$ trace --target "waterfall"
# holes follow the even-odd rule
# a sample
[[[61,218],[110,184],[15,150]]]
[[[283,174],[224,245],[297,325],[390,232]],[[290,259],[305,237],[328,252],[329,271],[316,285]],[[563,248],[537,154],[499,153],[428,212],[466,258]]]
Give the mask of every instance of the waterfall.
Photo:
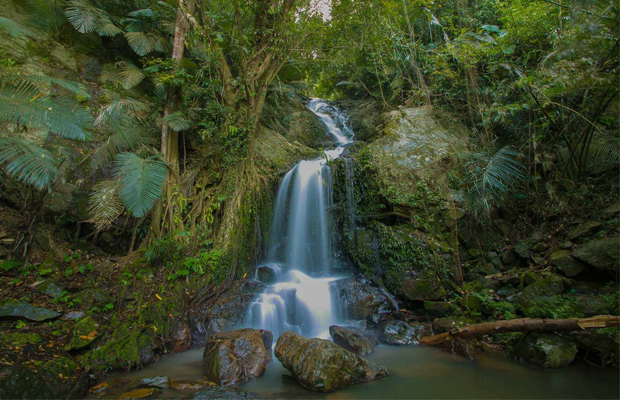
[[[245,323],[247,326],[271,330],[276,338],[289,329],[305,336],[329,338],[329,327],[337,322],[340,313],[337,305],[333,304],[329,284],[338,278],[332,276],[332,253],[331,232],[333,227],[327,211],[333,206],[331,170],[327,162],[340,157],[354,136],[348,125],[348,115],[321,99],[312,99],[307,106],[318,117],[334,140],[336,148],[326,151],[324,157],[300,162],[285,175],[278,190],[274,210],[269,249],[263,267],[270,268],[275,277],[275,282],[262,293],[250,307]]]

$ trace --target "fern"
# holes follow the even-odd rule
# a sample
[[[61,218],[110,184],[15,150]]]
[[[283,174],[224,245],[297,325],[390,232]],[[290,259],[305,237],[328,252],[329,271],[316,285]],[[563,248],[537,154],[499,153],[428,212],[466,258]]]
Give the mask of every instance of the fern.
[[[505,146],[490,157],[485,153],[481,153],[474,155],[473,169],[469,178],[469,200],[474,210],[481,208],[488,212],[493,204],[498,200],[506,193],[513,189],[518,183],[524,181],[526,177],[522,164],[516,159],[520,154],[517,150],[510,146]]]
[[[89,222],[95,224],[97,229],[102,230],[108,227],[121,215],[124,210],[123,202],[118,194],[120,186],[120,182],[116,180],[111,180],[98,183],[94,188],[89,198],[89,206],[88,210],[90,217]]]
[[[147,214],[155,205],[160,198],[167,176],[167,167],[166,163],[153,157],[147,159],[143,159],[132,153],[123,153],[117,156],[116,163],[116,177],[120,180],[121,184],[119,194],[126,208],[135,218],[140,218]]]
[[[37,35],[33,31],[29,29],[17,22],[7,18],[0,17],[0,30],[6,30],[11,36],[16,37],[20,37],[25,36],[30,37],[34,37]]]
[[[29,143],[22,139],[16,138],[0,137],[0,164],[4,165],[7,174],[18,179],[41,190],[51,188],[51,184],[59,174],[56,161],[52,155],[46,150]]]

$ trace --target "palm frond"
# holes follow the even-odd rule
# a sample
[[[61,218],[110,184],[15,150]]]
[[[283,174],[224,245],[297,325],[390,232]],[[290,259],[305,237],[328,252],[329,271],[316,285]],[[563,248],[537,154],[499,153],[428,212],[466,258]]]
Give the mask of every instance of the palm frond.
[[[7,30],[9,34],[14,37],[20,37],[24,36],[31,37],[35,37],[36,35],[34,32],[23,25],[11,19],[0,17],[0,31]]]
[[[47,85],[56,85],[72,93],[85,97],[89,99],[91,97],[87,89],[82,85],[78,82],[64,79],[50,77],[45,75],[29,75],[25,76],[20,76],[19,79],[23,81],[35,83],[43,83]]]
[[[80,33],[89,33],[94,32],[97,28],[98,21],[101,15],[101,10],[86,2],[74,0],[69,2],[69,7],[66,9],[65,14],[70,24]]]
[[[47,130],[61,137],[74,140],[88,140],[90,135],[87,129],[93,122],[89,112],[78,105],[72,100],[66,97],[53,98],[39,98],[40,94],[32,84],[24,82],[17,86],[10,85],[0,86],[0,121],[7,121],[22,124],[36,129]]]
[[[134,52],[140,56],[145,56],[154,51],[158,50],[159,46],[157,40],[152,36],[142,32],[126,32],[125,36],[130,46],[134,51]]]
[[[20,180],[41,190],[46,189],[50,189],[52,181],[59,175],[56,160],[47,150],[31,144],[20,138],[16,138],[0,137],[0,162],[5,168],[7,174]]]
[[[185,117],[181,111],[176,112],[172,113],[165,117],[163,121],[167,122],[171,129],[177,132],[183,131],[185,130],[189,130],[191,127],[190,121]]]
[[[101,108],[99,113],[95,121],[95,125],[101,126],[107,123],[114,123],[119,125],[123,124],[124,119],[128,116],[139,119],[140,115],[149,110],[149,106],[147,104],[135,99],[126,97],[122,98],[115,96],[110,104]]]
[[[147,159],[143,159],[132,153],[123,153],[117,156],[116,163],[116,177],[121,181],[121,187],[119,193],[127,210],[135,217],[139,218],[144,216],[155,206],[161,195],[167,176],[167,166],[165,162],[153,157]]]
[[[120,125],[112,124],[115,130],[95,151],[93,157],[93,167],[98,168],[107,164],[113,160],[118,154],[132,150],[139,144],[144,142],[145,138],[142,133],[140,127],[137,123],[129,121]]]
[[[118,74],[121,78],[121,83],[123,87],[128,90],[140,84],[144,80],[145,76],[143,72],[137,67],[131,63],[127,63],[125,66],[121,67],[121,72]]]
[[[107,228],[121,215],[124,210],[124,206],[122,200],[119,196],[120,184],[119,180],[109,180],[101,182],[94,186],[93,191],[89,198],[89,203],[88,212],[90,216],[89,222],[95,224],[97,229],[102,230]]]

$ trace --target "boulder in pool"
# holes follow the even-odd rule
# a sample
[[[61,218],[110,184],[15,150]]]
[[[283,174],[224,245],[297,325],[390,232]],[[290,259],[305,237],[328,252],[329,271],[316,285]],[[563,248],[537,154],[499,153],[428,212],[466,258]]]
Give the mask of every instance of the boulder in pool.
[[[306,338],[289,331],[280,336],[275,347],[275,355],[285,368],[289,370],[303,387],[312,391],[323,392],[329,392],[359,383],[366,382],[389,375],[388,370],[384,367],[368,361],[330,341],[316,338]]]
[[[393,302],[384,291],[379,288],[368,285],[357,279],[350,278],[332,282],[330,286],[334,299],[342,304],[346,307],[346,311],[348,319],[365,319],[369,316],[375,314],[383,314],[398,311]]]
[[[575,343],[571,339],[552,333],[531,333],[525,334],[518,338],[515,346],[509,349],[509,353],[514,357],[523,363],[550,368],[566,367],[573,361],[578,351]]]
[[[422,323],[411,325],[403,321],[397,320],[388,320],[380,323],[375,329],[375,333],[381,343],[392,345],[417,345],[422,337],[429,336],[433,334],[430,324],[426,324]]]
[[[268,351],[271,347],[272,336],[271,332],[252,329],[242,329],[234,331],[218,333],[210,337],[207,341],[203,358],[203,372],[208,380],[224,386],[240,383],[258,378],[264,373],[268,359]]]
[[[375,349],[375,347],[378,342],[376,338],[358,327],[340,326],[331,326],[329,329],[331,337],[336,344],[358,355],[366,355],[372,353]]]

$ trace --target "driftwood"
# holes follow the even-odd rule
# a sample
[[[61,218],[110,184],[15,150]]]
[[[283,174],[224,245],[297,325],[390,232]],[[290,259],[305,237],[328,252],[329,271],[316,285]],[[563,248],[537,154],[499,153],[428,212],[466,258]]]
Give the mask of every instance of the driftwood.
[[[589,318],[577,319],[517,319],[476,324],[453,329],[449,332],[422,338],[419,342],[420,345],[435,346],[441,345],[453,338],[467,338],[498,333],[517,332],[546,332],[575,331],[611,327],[620,327],[620,316],[614,316],[604,315]]]

